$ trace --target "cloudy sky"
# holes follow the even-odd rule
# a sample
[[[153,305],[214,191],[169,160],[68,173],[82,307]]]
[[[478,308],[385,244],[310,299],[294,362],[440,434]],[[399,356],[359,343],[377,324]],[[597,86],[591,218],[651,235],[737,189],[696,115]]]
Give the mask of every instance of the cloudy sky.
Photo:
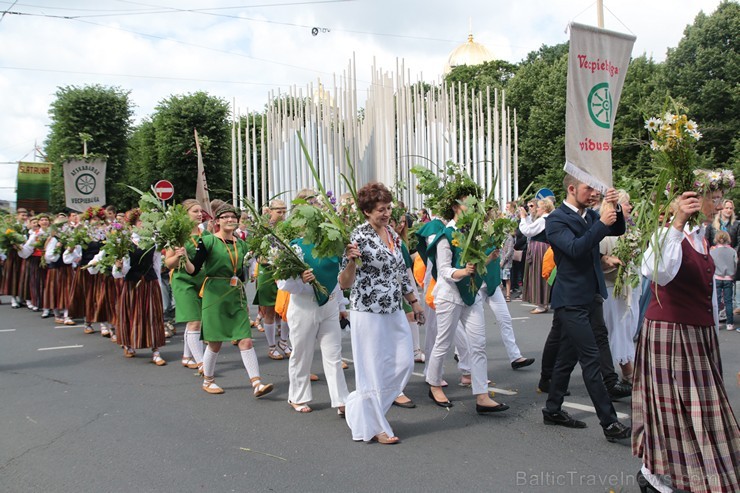
[[[201,90],[235,103],[241,111],[263,109],[270,91],[304,86],[319,79],[329,81],[335,73],[341,74],[354,52],[357,63],[358,88],[366,87],[373,56],[383,69],[394,70],[397,58],[403,58],[413,77],[438,81],[450,51],[466,40],[471,24],[475,40],[485,45],[497,58],[517,62],[542,45],[551,45],[567,41],[566,26],[570,21],[596,25],[596,2],[589,0],[318,0],[21,0],[0,0],[0,63],[0,199],[15,201],[16,161],[34,159],[34,144],[42,146],[48,131],[48,110],[58,86],[98,84],[130,90],[137,121],[151,114],[159,101],[173,94],[185,94]],[[685,28],[699,12],[713,13],[720,0],[605,0],[605,28],[637,35],[633,56],[645,54],[664,61],[667,48],[676,46]],[[313,26],[321,31],[314,37],[311,32]]]

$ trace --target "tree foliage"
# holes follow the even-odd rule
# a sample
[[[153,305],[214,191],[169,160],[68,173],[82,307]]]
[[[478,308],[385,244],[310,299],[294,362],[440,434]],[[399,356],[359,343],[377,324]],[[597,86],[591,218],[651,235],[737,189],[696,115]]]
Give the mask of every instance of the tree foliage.
[[[81,135],[86,138],[88,154],[107,155],[106,188],[106,196],[109,203],[118,203],[122,196],[121,182],[126,173],[125,168],[127,160],[128,144],[133,112],[129,96],[130,92],[116,87],[107,87],[98,85],[82,86],[68,86],[58,88],[55,99],[50,106],[49,114],[51,119],[50,132],[45,143],[45,151],[50,162],[55,163],[52,172],[51,200],[50,207],[54,210],[59,210],[65,207],[64,189],[61,164],[66,157],[83,154],[83,140]]]

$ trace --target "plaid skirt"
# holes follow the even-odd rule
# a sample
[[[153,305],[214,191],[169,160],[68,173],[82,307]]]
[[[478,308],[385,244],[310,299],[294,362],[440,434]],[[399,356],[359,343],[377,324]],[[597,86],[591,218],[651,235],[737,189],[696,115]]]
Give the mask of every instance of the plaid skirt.
[[[717,335],[714,327],[693,326],[645,319],[637,347],[632,402],[632,453],[639,457],[652,473],[668,477],[674,488],[699,493],[740,491],[740,429],[729,403],[723,380]]]
[[[165,346],[163,307],[159,283],[157,279],[147,281],[142,278],[140,281],[125,281],[119,295],[116,325],[117,340],[118,344],[135,349],[148,348],[159,348]]]
[[[0,294],[2,295],[17,296],[20,277],[21,259],[15,249],[10,249],[7,253],[7,257],[3,265],[3,272],[2,283],[0,283]]]
[[[526,264],[523,285],[523,299],[527,302],[539,305],[547,305],[549,302],[549,286],[546,279],[542,277],[542,270],[543,258],[545,253],[549,247],[548,243],[536,241],[531,241],[527,249]]]

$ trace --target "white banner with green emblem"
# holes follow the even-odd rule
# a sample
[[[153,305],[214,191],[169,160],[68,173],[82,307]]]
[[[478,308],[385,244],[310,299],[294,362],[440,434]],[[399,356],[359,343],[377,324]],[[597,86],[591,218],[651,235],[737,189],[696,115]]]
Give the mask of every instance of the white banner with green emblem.
[[[579,24],[571,23],[567,82],[565,172],[603,192],[612,186],[612,134],[615,117],[635,38],[633,36]]]
[[[66,204],[68,208],[78,211],[83,211],[92,206],[104,206],[106,202],[105,186],[106,168],[106,162],[100,159],[91,159],[90,161],[82,160],[69,160],[63,163]]]

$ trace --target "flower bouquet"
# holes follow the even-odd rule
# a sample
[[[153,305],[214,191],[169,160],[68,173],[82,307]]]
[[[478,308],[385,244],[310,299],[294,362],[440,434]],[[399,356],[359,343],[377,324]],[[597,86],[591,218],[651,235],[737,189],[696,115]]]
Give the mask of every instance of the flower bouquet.
[[[0,251],[8,251],[13,248],[24,244],[26,240],[25,236],[21,233],[22,229],[20,224],[15,222],[8,222],[0,227],[2,231],[0,235]]]
[[[134,251],[136,247],[132,239],[131,232],[121,224],[117,222],[113,222],[108,231],[106,240],[101,249],[105,252],[98,264],[101,271],[107,272],[111,272],[114,265],[117,260],[122,260],[132,252]]]
[[[642,236],[640,230],[634,226],[627,229],[626,233],[618,239],[612,254],[622,262],[618,267],[614,284],[614,297],[622,297],[628,287],[634,289],[640,284],[639,260],[642,254]]]
[[[486,212],[481,201],[475,197],[469,195],[462,203],[465,207],[459,211],[455,225],[456,229],[452,235],[452,246],[463,249],[459,258],[458,265],[463,266],[469,263],[476,264],[476,273],[482,276],[487,273],[487,265],[489,256],[488,252],[492,249],[500,247],[502,243],[494,243],[494,236],[486,233],[486,229],[493,231],[494,221],[489,221],[489,226],[486,226]],[[480,288],[476,284],[474,276],[470,283],[471,292],[476,292]]]
[[[92,239],[88,227],[82,223],[67,233],[65,246],[68,248],[73,248],[77,246],[84,248],[90,243]]]

